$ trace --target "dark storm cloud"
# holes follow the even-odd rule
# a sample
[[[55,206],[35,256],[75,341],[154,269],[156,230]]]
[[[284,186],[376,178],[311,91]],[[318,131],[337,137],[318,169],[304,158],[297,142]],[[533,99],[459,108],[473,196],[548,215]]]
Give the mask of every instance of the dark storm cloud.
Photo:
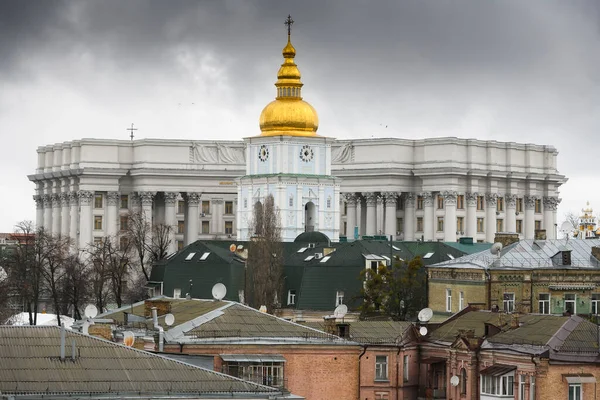
[[[5,166],[18,167],[23,186],[12,183],[0,189],[24,192],[22,199],[29,199],[32,186],[21,177],[35,169],[35,146],[86,137],[122,137],[125,126],[136,120],[143,136],[177,138],[238,138],[256,133],[259,110],[273,98],[275,77],[285,39],[284,19],[289,12],[295,20],[292,36],[305,85],[304,96],[319,111],[322,135],[342,137],[396,136],[406,138],[453,136],[548,144],[560,149],[559,171],[576,179],[596,167],[600,121],[600,2],[593,0],[573,2],[555,0],[317,1],[185,1],[181,0],[11,1],[0,1],[0,134],[9,135],[13,145],[0,150]],[[0,217],[5,231],[12,216]]]

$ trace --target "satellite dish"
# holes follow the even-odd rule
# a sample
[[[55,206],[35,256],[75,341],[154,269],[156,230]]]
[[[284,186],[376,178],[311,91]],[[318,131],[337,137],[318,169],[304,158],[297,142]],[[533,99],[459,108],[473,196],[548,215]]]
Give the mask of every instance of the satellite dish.
[[[337,306],[334,311],[334,316],[337,320],[338,319],[344,318],[348,311],[348,307],[345,304],[341,304]]]
[[[428,332],[428,329],[427,328],[423,326],[424,327],[420,327],[419,332],[421,336],[426,336]]]
[[[560,231],[564,233],[566,233],[572,230],[573,228],[571,224],[567,221],[565,221],[561,224],[560,229]]]
[[[97,307],[95,305],[91,304],[90,304],[88,305],[87,305],[84,311],[84,315],[89,319],[90,318],[95,318],[98,313]]]
[[[231,244],[229,248],[230,250],[230,252],[235,252],[237,248],[238,247],[234,244]]]
[[[259,309],[260,312],[266,313],[267,311],[267,309],[265,305],[261,305]]]
[[[460,380],[458,376],[455,375],[451,377],[450,381],[451,385],[455,387],[458,386]]]
[[[237,248],[238,251],[240,251],[245,247],[242,245],[238,245]]]
[[[175,318],[173,314],[170,313],[165,315],[165,321],[166,325],[171,326],[174,324],[175,320]]]
[[[215,300],[222,300],[225,296],[227,291],[225,285],[221,283],[218,283],[213,286],[212,291],[212,295]]]
[[[433,310],[430,308],[424,308],[418,313],[418,317],[419,321],[424,322],[428,322],[433,316]]]
[[[498,255],[502,249],[503,246],[502,243],[496,242],[491,246],[490,251],[493,255]]]
[[[124,333],[123,331],[123,345],[127,346],[128,347],[133,347],[133,346],[135,342],[135,336],[133,332],[129,331],[125,331]]]

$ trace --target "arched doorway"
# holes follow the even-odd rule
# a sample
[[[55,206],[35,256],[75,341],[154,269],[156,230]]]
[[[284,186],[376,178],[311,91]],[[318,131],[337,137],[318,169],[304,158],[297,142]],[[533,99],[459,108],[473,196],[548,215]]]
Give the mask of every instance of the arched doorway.
[[[316,207],[314,203],[311,201],[312,202],[307,202],[305,206],[305,216],[304,220],[305,224],[305,231],[308,232],[314,231],[315,226],[317,221],[316,211]]]

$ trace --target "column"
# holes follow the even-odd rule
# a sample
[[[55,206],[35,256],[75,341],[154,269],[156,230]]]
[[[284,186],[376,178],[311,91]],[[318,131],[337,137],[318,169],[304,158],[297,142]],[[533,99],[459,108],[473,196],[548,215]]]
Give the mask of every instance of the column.
[[[47,194],[43,195],[44,216],[44,220],[43,227],[46,232],[51,233],[52,225],[52,202],[51,195]]]
[[[498,196],[497,193],[486,193],[486,202],[485,206],[486,212],[486,233],[485,231],[486,238],[486,242],[493,243],[495,239],[496,227],[496,212],[497,200]]]
[[[397,234],[396,225],[396,218],[397,198],[398,194],[395,192],[386,192],[381,194],[385,200],[385,218],[384,231],[387,236],[392,235],[395,239]]]
[[[141,199],[139,196],[138,192],[133,192],[129,194],[130,200],[130,206],[132,213],[136,213],[140,211],[141,209]]]
[[[410,192],[404,194],[404,205],[405,209],[404,218],[404,241],[413,241],[415,236],[415,226],[414,228],[415,220],[415,194]]]
[[[224,233],[224,224],[223,220],[224,208],[224,199],[215,199],[211,201],[212,205],[211,224],[211,233]],[[275,200],[279,196],[274,195]],[[284,202],[279,204],[285,204]]]
[[[141,203],[141,210],[143,214],[146,223],[151,227],[153,226],[152,215],[152,211],[153,199],[156,193],[152,192],[137,192]]]
[[[186,246],[192,243],[198,239],[199,210],[200,195],[199,193],[187,192],[185,196],[186,203],[187,209],[185,225],[185,234],[184,243]]]
[[[505,228],[506,232],[516,233],[516,200],[517,196],[513,194],[505,194],[506,216],[506,224]]]
[[[546,231],[546,235],[547,239],[556,239],[556,233],[557,229],[555,219],[556,212],[560,199],[557,197],[543,197],[543,210],[544,214],[543,223],[543,227]]]
[[[466,228],[466,235],[473,238],[476,243],[477,229],[477,219],[476,214],[477,198],[479,194],[476,192],[467,192],[465,195],[467,205]]]
[[[385,228],[383,219],[384,217],[383,200],[384,200],[382,195],[378,195],[376,199],[376,229],[377,235],[380,235],[385,234]]]
[[[361,194],[365,197],[367,209],[366,222],[366,232],[365,230],[367,236],[372,236],[376,234],[376,220],[377,216],[376,211],[376,206],[377,194],[370,192],[366,192]]]
[[[177,251],[177,244],[175,239],[175,235],[177,231],[177,222],[176,215],[177,209],[178,193],[174,192],[164,192],[165,208],[165,225],[169,226],[170,237],[169,238],[170,242],[169,245],[168,253],[171,254]]]
[[[116,237],[118,230],[118,213],[120,198],[120,192],[108,192],[106,198],[107,198],[106,227],[106,235],[111,238]]]
[[[434,207],[433,194],[430,192],[422,192],[421,197],[423,198],[424,208],[423,229],[424,241],[432,241],[434,238],[434,223],[435,225],[434,216]]]
[[[444,241],[449,242],[456,242],[457,237],[456,233],[457,227],[456,208],[457,198],[457,192],[453,191],[444,191],[442,194],[444,198],[445,215],[444,220]]]
[[[79,249],[84,250],[92,241],[92,204],[94,193],[90,191],[86,191],[80,190],[78,194],[80,210],[79,231]]]
[[[524,230],[524,239],[534,239],[535,235],[535,224],[534,220],[535,202],[538,198],[536,196],[526,195],[524,198],[525,207]]]
[[[70,219],[69,198],[69,193],[67,192],[60,193],[61,213],[61,217],[60,234],[67,237],[70,233],[70,227],[69,223]]]
[[[39,195],[34,195],[33,198],[36,204],[36,229],[39,229],[43,227],[44,221],[44,211],[43,196]]]
[[[70,211],[70,216],[69,221],[70,219],[69,233],[70,237],[73,241],[74,245],[77,246],[78,244],[77,238],[78,230],[78,221],[79,205],[77,192],[69,192],[68,195],[69,199]]]
[[[60,234],[61,224],[61,201],[60,194],[56,193],[51,195],[52,209],[52,223],[51,232],[55,235]]]
[[[347,204],[347,214],[346,235],[349,240],[355,239],[354,233],[356,224],[356,197],[354,193],[344,193],[343,196]]]

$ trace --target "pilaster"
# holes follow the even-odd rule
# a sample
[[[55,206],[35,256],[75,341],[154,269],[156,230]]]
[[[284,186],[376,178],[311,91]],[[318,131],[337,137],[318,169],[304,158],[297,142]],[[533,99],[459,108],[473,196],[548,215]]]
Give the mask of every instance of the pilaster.
[[[432,241],[434,238],[434,197],[432,192],[423,192],[419,195],[423,198],[424,210],[423,229],[424,241]]]
[[[451,242],[455,242],[457,237],[457,232],[456,209],[457,199],[458,193],[454,191],[444,191],[442,195],[444,199],[445,214],[444,223],[444,241]]]
[[[107,199],[107,212],[106,217],[107,227],[106,232],[107,236],[112,238],[116,237],[118,230],[118,210],[120,199],[120,192],[108,192],[106,197]]]
[[[364,192],[362,194],[366,201],[367,210],[366,235],[371,236],[376,235],[376,217],[377,219],[376,211],[376,207],[377,197],[376,193],[370,192]]]
[[[403,194],[404,198],[405,213],[404,222],[404,240],[409,241],[413,241],[415,237],[415,201],[416,197],[414,193],[408,192]]]
[[[525,239],[534,239],[535,235],[535,203],[538,198],[537,196],[529,195],[524,196],[525,214],[525,221],[524,233]]]
[[[486,209],[486,233],[485,231],[486,238],[486,242],[493,243],[495,239],[496,227],[496,211],[498,195],[497,193],[486,193],[485,199],[486,201],[485,207]]]
[[[396,239],[396,212],[398,192],[385,192],[381,194],[385,201],[385,233],[387,236],[391,235]]]
[[[84,190],[78,192],[79,203],[80,209],[79,232],[79,249],[82,250],[86,248],[92,241],[92,204],[94,193],[90,191],[82,191]]]

